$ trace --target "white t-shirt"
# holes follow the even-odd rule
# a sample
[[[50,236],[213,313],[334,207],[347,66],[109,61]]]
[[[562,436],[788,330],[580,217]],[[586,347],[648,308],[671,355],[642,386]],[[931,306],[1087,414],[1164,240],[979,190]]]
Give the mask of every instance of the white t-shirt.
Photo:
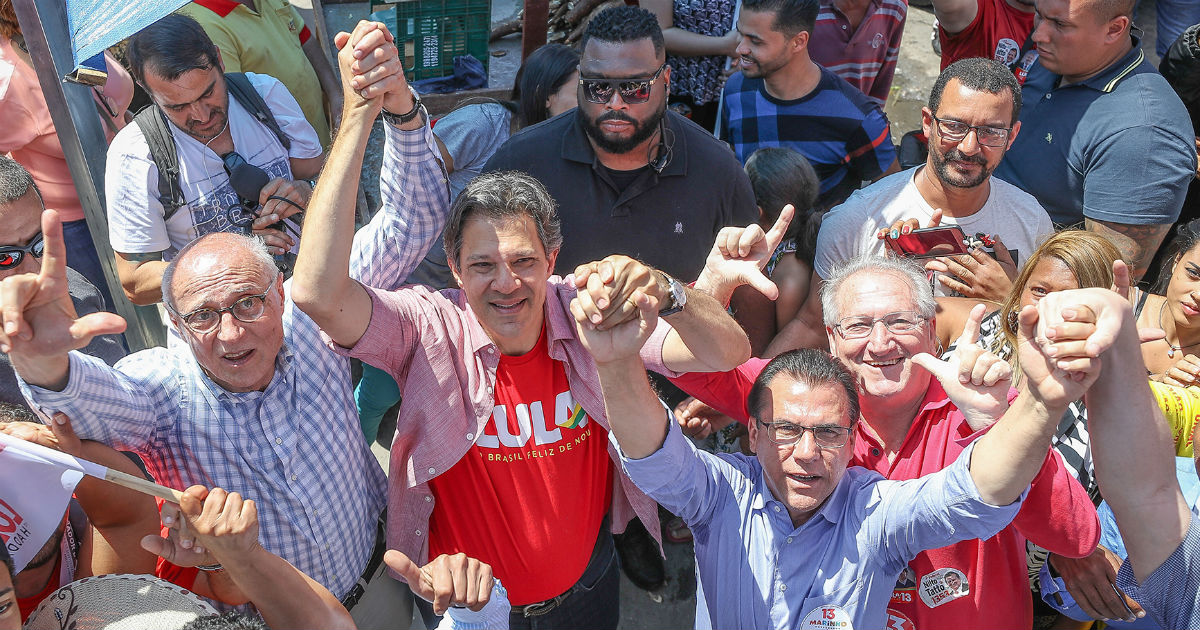
[[[885,255],[887,251],[883,241],[876,236],[879,230],[903,219],[917,218],[921,226],[928,226],[934,210],[918,191],[914,179],[923,165],[888,176],[854,193],[849,199],[826,214],[820,229],[815,252],[814,271],[823,279],[830,278],[833,268],[863,254]],[[1021,266],[1040,241],[1053,233],[1053,225],[1048,215],[1035,198],[1010,184],[991,177],[989,198],[980,210],[967,217],[943,217],[940,225],[959,225],[967,236],[981,233],[999,236],[1008,250],[1015,250],[1017,264]],[[948,291],[939,283],[935,283],[935,295],[946,295]]]
[[[113,250],[124,253],[143,253],[164,252],[163,259],[170,261],[180,249],[198,237],[211,232],[243,231],[230,223],[227,212],[240,212],[240,201],[230,183],[220,156],[199,141],[170,124],[180,162],[180,184],[186,204],[177,209],[168,221],[164,221],[164,209],[159,200],[158,173],[139,125],[130,124],[117,134],[109,148],[105,178],[110,239]],[[235,150],[249,163],[265,170],[270,178],[292,179],[289,158],[312,158],[321,155],[322,149],[316,133],[306,120],[297,102],[282,83],[268,75],[245,73],[251,84],[260,94],[292,144],[287,151],[273,132],[257,120],[230,95],[228,116]]]

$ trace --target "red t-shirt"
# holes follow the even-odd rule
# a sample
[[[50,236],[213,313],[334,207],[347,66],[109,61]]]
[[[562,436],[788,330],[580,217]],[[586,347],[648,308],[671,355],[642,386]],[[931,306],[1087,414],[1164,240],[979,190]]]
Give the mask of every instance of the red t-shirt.
[[[611,500],[612,464],[607,453],[608,433],[573,401],[563,364],[550,358],[544,329],[535,347],[525,355],[500,357],[494,394],[496,404],[484,430],[464,457],[446,472],[428,482],[436,502],[430,520],[430,557],[461,552],[491,565],[495,576],[503,581],[512,604],[523,605],[547,600],[563,593],[578,581],[589,561],[598,532]]]
[[[56,556],[55,564],[51,578],[40,592],[28,597],[17,597],[17,601],[21,617],[22,623],[25,623],[30,615],[35,611],[42,601],[48,597],[62,585],[59,575],[62,561],[61,553]]]
[[[1022,46],[1033,29],[1034,13],[1021,11],[1008,5],[1005,0],[978,0],[978,10],[974,21],[961,32],[949,35],[939,26],[938,33],[942,49],[941,70],[945,70],[953,62],[964,58],[981,57],[990,58],[1010,66],[1016,61]]]

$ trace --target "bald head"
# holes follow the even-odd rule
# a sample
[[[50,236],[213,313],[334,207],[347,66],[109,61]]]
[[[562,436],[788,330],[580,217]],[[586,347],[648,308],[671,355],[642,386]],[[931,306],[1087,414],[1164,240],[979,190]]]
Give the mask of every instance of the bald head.
[[[163,299],[167,307],[178,312],[178,301],[181,296],[179,292],[198,279],[219,277],[225,273],[234,272],[244,275],[260,277],[265,281],[273,277],[277,272],[274,261],[262,239],[234,233],[219,232],[205,235],[186,245],[165,269],[162,282]]]

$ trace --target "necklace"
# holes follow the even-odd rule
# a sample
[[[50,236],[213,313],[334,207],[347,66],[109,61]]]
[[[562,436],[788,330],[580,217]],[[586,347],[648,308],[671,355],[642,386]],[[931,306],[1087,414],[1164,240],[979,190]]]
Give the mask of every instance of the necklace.
[[[1169,359],[1173,359],[1175,353],[1183,349],[1198,345],[1200,345],[1200,341],[1184,345],[1174,345],[1164,336],[1163,340],[1168,346],[1167,355]],[[1159,327],[1165,331],[1165,327],[1163,325],[1163,315],[1166,303],[1165,297],[1161,307],[1158,316]]]

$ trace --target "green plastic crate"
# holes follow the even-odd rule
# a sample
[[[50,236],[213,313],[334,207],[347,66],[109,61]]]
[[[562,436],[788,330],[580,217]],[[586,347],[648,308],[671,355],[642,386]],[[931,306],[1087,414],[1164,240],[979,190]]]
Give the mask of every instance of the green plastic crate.
[[[378,15],[392,30],[405,61],[406,73],[410,80],[453,75],[453,58],[467,53],[480,60],[487,70],[489,59],[488,43],[491,21],[491,0],[411,0],[399,3],[383,12],[392,15]]]

